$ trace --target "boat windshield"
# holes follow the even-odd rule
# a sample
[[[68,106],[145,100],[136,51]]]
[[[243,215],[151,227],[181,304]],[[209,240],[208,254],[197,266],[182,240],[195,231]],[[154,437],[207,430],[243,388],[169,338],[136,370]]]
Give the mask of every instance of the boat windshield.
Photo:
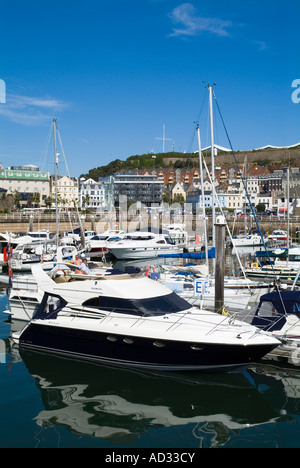
[[[35,238],[47,238],[47,234],[45,233],[29,233],[30,237]]]
[[[45,320],[46,319],[56,319],[57,315],[67,304],[67,302],[59,296],[45,293],[41,303],[34,314],[33,318]]]
[[[90,241],[91,240],[95,240],[97,241],[101,240],[105,240],[109,237],[107,236],[99,236],[98,235],[91,237]]]
[[[172,237],[165,237],[166,242],[171,245],[175,245],[175,241],[174,240]]]
[[[152,298],[138,299],[128,299],[104,296],[95,297],[84,302],[82,306],[90,307],[94,307],[101,310],[106,310],[106,311],[132,315],[145,316],[164,315],[170,313],[182,312],[191,308],[190,304],[176,294],[172,293],[167,295]]]
[[[107,242],[112,242],[117,241],[122,239],[122,237],[114,236],[115,237],[111,237],[107,238]]]

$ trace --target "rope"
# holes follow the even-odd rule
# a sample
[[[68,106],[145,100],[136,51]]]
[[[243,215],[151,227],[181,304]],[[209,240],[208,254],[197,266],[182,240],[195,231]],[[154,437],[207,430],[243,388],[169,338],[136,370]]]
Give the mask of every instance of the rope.
[[[63,147],[60,134],[57,126],[57,132],[61,148],[61,150],[63,155],[66,168],[69,179],[71,180],[70,174]],[[79,214],[78,206],[79,205],[75,204],[75,207],[81,230],[83,229],[81,218]],[[72,222],[69,216],[69,220],[73,231]]]
[[[244,178],[242,174],[231,142],[221,111],[217,99],[213,90],[213,94],[219,114],[230,146],[236,165],[241,179],[244,187],[245,193],[247,197],[249,204],[251,210],[261,238],[264,247],[273,272],[275,279],[275,272],[272,264],[271,263],[271,259],[264,240],[253,206],[248,192]],[[279,289],[277,284],[275,280],[274,285],[278,293],[284,310],[286,315],[287,315],[286,309]]]

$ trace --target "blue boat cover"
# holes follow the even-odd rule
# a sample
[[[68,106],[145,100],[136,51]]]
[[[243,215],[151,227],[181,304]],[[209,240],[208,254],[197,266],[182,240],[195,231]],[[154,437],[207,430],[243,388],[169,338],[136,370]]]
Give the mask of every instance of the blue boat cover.
[[[251,324],[262,329],[270,331],[279,330],[282,328],[286,321],[286,316],[290,314],[295,315],[300,318],[300,291],[281,291],[280,294],[275,291],[262,296],[255,315]]]
[[[196,259],[204,259],[207,257],[206,256],[205,252],[185,252],[187,253],[171,254],[159,254],[158,257],[171,258],[177,258]],[[215,258],[215,249],[214,247],[208,251],[208,258]]]

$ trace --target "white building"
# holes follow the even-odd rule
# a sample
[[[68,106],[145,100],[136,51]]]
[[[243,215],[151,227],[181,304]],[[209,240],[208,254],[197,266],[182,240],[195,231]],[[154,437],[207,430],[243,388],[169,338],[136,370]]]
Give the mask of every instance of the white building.
[[[59,176],[57,179],[58,204],[59,207],[64,208],[68,207],[70,208],[74,208],[78,206],[79,196],[79,186],[77,178],[65,176],[61,177]],[[51,195],[54,200],[55,197],[55,180],[54,176],[51,176]]]
[[[259,181],[258,177],[256,176],[249,176],[246,181],[246,185],[248,193],[254,194],[258,194],[260,190]],[[241,183],[242,188],[244,188],[242,182]]]
[[[86,180],[83,178],[80,179],[79,192],[79,204],[80,208],[87,209],[97,210],[98,209],[103,209],[105,206],[105,193],[104,186],[102,182],[97,182],[90,178]]]

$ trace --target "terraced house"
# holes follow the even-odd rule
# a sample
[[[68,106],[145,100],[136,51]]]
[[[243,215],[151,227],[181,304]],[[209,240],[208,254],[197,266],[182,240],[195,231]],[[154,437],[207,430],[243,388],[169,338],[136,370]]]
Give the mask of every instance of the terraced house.
[[[74,177],[63,176],[59,176],[57,179],[58,204],[59,208],[74,208],[78,206],[79,198],[79,186],[78,179]],[[54,201],[55,199],[55,176],[51,176],[51,196]]]

